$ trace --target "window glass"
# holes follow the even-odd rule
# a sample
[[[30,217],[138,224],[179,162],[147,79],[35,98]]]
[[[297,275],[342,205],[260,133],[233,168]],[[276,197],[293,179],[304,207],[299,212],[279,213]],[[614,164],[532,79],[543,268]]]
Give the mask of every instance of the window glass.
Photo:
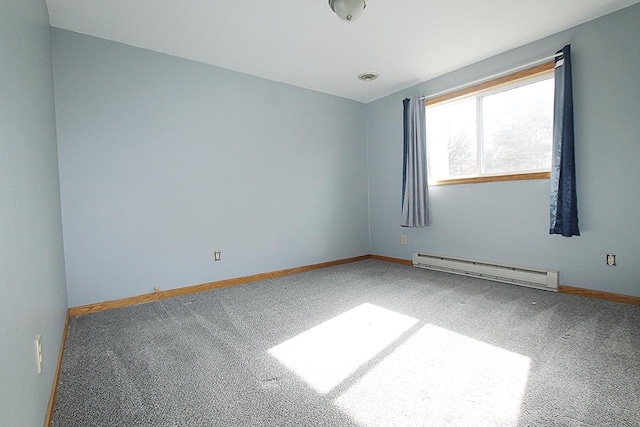
[[[457,177],[472,176],[478,174],[477,155],[476,108],[476,103],[474,97],[461,100],[437,105],[428,109],[426,120],[428,155],[428,170],[433,177]]]
[[[532,179],[523,174],[549,173],[551,163],[553,120],[554,83],[551,63],[539,67],[523,77],[520,73],[509,80],[510,76],[493,81],[468,88],[426,102],[426,125],[428,169],[430,182],[463,179],[476,181],[485,177],[499,176],[503,179]],[[504,176],[522,174],[523,178]]]
[[[533,170],[543,170],[551,168],[551,160],[553,116],[553,97],[554,83],[552,79],[548,79],[491,95],[481,97],[483,116],[482,126],[483,131],[484,173],[506,173]]]

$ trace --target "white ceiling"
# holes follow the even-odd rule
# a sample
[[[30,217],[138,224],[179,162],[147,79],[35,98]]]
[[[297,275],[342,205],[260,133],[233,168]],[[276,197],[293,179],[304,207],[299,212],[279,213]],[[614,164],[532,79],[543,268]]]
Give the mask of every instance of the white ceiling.
[[[633,4],[640,0],[372,0],[358,21],[348,24],[336,17],[325,0],[47,0],[52,26],[206,63],[257,76],[363,102],[369,102],[397,91]],[[372,70],[381,74],[378,80],[366,83],[358,80],[357,74]]]

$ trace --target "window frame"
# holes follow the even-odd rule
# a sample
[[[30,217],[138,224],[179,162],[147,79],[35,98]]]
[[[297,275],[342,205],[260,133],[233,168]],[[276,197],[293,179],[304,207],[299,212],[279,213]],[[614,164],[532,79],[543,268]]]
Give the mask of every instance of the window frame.
[[[488,95],[499,92],[506,86],[518,87],[517,82],[528,82],[532,83],[543,80],[549,76],[553,76],[555,68],[555,61],[549,61],[542,64],[522,70],[493,79],[469,86],[430,98],[426,98],[424,102],[425,108],[438,104],[468,97],[475,96],[479,94]],[[429,182],[429,186],[453,185],[458,184],[471,184],[488,182],[522,180],[550,179],[550,171],[534,171],[532,172],[522,172],[498,174],[493,173],[476,176],[435,180]]]

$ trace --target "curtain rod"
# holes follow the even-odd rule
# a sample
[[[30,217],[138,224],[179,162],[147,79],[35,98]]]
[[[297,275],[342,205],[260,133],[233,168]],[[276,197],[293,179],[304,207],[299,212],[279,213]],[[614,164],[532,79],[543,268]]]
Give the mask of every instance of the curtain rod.
[[[556,54],[546,57],[540,59],[505,71],[468,83],[433,94],[427,96],[423,96],[418,98],[419,100],[423,100],[440,96],[461,89],[481,83],[519,71],[542,63],[549,60],[554,59],[564,54],[561,52],[556,53]]]

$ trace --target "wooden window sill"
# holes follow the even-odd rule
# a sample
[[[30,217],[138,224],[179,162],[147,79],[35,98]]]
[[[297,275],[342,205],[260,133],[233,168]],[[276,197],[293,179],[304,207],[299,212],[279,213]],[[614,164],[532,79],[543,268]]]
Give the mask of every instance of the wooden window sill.
[[[550,179],[550,172],[536,172],[534,173],[528,173],[504,175],[485,176],[453,179],[439,180],[429,183],[429,186],[458,185],[459,184],[473,184],[490,182],[505,181],[527,180],[546,179]]]

